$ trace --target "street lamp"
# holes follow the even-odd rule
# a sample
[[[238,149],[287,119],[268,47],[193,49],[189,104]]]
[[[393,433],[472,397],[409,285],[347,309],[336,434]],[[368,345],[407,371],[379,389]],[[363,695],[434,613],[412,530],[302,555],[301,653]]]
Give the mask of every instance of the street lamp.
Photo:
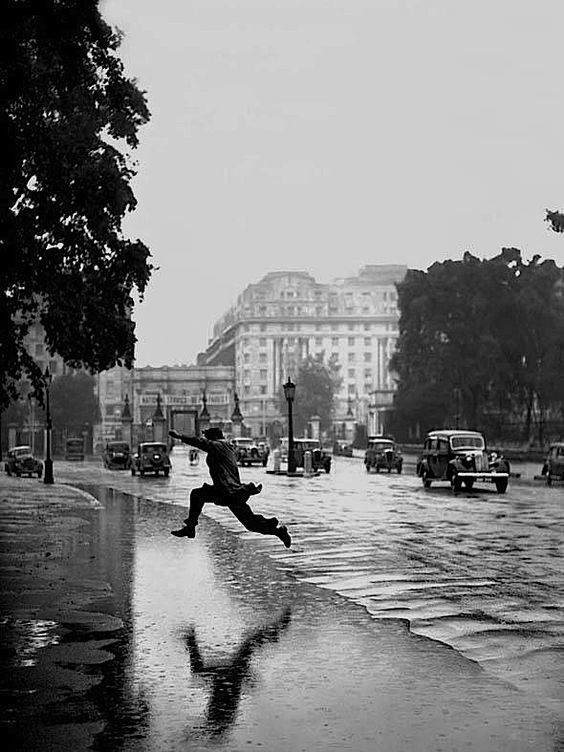
[[[293,407],[293,403],[295,396],[295,385],[288,377],[288,381],[283,386],[284,394],[288,404],[288,457],[287,470],[288,474],[295,473],[296,468],[294,454],[293,427],[293,415],[292,411]]]
[[[46,409],[46,451],[44,471],[44,484],[54,484],[53,469],[53,463],[51,455],[51,440],[52,424],[50,408],[50,388],[52,377],[47,366],[44,373]]]

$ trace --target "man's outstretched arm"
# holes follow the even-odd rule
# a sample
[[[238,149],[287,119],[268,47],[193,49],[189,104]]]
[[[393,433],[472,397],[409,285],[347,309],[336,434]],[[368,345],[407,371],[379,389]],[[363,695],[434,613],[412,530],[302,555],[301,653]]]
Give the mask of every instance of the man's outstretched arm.
[[[199,437],[194,435],[192,436],[181,434],[177,431],[173,429],[168,432],[170,437],[181,441],[186,444],[197,448],[203,451],[208,452],[210,448],[210,444],[209,440],[203,437]]]

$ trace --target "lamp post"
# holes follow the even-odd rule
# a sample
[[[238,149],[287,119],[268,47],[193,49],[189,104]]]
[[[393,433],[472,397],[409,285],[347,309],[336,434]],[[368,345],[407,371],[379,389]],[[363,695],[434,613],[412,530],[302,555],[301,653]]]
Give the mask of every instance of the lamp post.
[[[51,442],[52,422],[50,408],[50,388],[52,377],[47,366],[44,375],[46,407],[46,450],[44,472],[44,484],[54,484],[53,469],[53,461],[51,455]]]
[[[284,394],[288,404],[288,457],[287,470],[288,474],[295,473],[296,468],[294,454],[293,427],[293,403],[295,396],[295,385],[288,377],[288,381],[283,386]]]

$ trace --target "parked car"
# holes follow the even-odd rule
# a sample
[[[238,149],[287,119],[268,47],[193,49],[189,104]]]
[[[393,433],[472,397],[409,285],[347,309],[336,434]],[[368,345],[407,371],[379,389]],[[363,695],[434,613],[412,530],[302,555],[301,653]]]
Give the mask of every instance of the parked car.
[[[336,456],[353,457],[353,448],[351,444],[345,441],[338,440],[333,443],[333,455]]]
[[[389,474],[394,470],[400,475],[403,467],[403,458],[401,450],[392,437],[381,435],[369,436],[367,448],[365,452],[364,464],[367,472],[374,470],[378,473],[382,470],[386,470]]]
[[[332,456],[330,452],[322,448],[321,443],[316,439],[299,438],[293,440],[294,450],[294,458],[296,468],[304,467],[305,455],[305,451],[310,451],[312,456],[312,470],[317,471],[322,469],[328,474],[331,468]]]
[[[131,456],[129,444],[127,442],[119,441],[110,441],[112,442],[107,442],[102,457],[104,466],[109,469],[115,469],[126,470],[130,468],[131,460]]]
[[[542,468],[542,475],[546,476],[546,483],[550,486],[554,480],[564,481],[564,442],[556,442],[550,445],[547,456]]]
[[[488,455],[484,434],[476,431],[444,429],[429,432],[426,436],[422,453],[417,461],[416,472],[427,489],[434,481],[448,481],[454,491],[459,491],[463,483],[469,491],[476,482],[493,482],[498,493],[504,493],[507,489],[510,472],[509,462],[495,451]]]
[[[67,438],[65,445],[65,460],[76,461],[84,461],[84,439],[80,437]]]
[[[15,475],[19,477],[23,475],[27,475],[31,477],[36,474],[38,478],[41,478],[43,473],[43,462],[35,458],[29,445],[19,445],[8,450],[5,465],[5,472],[9,475]]]
[[[232,444],[234,445],[237,457],[237,462],[242,466],[250,466],[254,464],[259,464],[265,467],[268,461],[269,451],[267,445],[263,443],[259,443],[253,439],[248,437],[237,437],[232,439]]]
[[[161,473],[168,478],[171,468],[171,462],[168,453],[167,445],[162,442],[141,442],[138,446],[137,450],[133,456],[131,463],[131,473],[134,477],[138,471],[142,477],[147,473],[157,476]]]

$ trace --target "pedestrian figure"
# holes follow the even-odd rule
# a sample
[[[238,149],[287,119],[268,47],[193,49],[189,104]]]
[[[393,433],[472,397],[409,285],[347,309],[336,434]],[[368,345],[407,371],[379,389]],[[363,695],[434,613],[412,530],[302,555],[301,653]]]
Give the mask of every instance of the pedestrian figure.
[[[261,492],[263,484],[241,483],[235,450],[230,442],[224,439],[222,431],[217,427],[211,427],[203,432],[203,437],[183,435],[174,430],[169,431],[169,436],[207,453],[206,460],[213,485],[206,483],[191,491],[189,514],[184,521],[184,527],[170,532],[175,536],[194,538],[199,517],[205,503],[213,503],[220,506],[226,506],[248,530],[266,535],[276,535],[288,549],[291,544],[291,538],[285,525],[280,525],[276,517],[268,518],[253,512],[247,502],[251,496]]]
[[[238,645],[233,655],[228,660],[224,657],[218,662],[205,662],[199,647],[194,627],[189,627],[185,637],[192,674],[202,677],[210,682],[210,693],[204,728],[209,735],[218,739],[226,734],[235,721],[244,687],[253,680],[252,660],[256,651],[266,644],[278,642],[283,631],[289,626],[291,619],[291,611],[288,607],[277,619],[248,633]]]

